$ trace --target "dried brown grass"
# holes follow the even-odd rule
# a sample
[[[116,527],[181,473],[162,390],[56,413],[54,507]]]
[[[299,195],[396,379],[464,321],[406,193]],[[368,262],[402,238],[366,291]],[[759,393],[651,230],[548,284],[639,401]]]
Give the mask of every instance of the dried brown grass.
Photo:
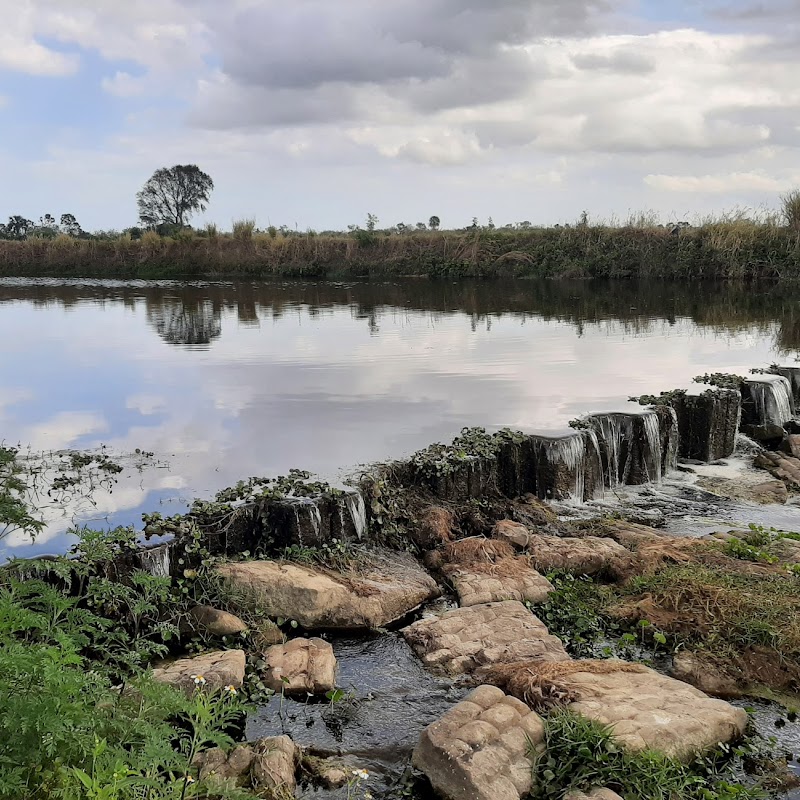
[[[500,560],[515,557],[515,551],[512,545],[505,541],[488,539],[481,537],[472,537],[447,544],[443,549],[443,560],[449,564],[463,564],[471,566],[482,563],[487,564],[493,564]]]
[[[579,693],[569,686],[566,680],[569,676],[579,673],[602,674],[612,674],[620,672],[633,673],[645,672],[646,668],[642,665],[610,660],[582,660],[559,662],[540,662],[532,661],[498,665],[490,668],[481,674],[481,678],[524,702],[537,712],[546,712],[553,708],[566,706],[580,699]]]

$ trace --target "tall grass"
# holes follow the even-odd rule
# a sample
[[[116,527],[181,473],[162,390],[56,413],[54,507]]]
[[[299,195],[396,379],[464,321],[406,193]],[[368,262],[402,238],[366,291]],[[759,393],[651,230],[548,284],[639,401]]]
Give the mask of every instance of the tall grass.
[[[460,231],[424,231],[402,234],[390,231],[374,231],[365,236],[328,232],[312,236],[293,232],[256,233],[254,219],[237,220],[230,235],[212,229],[169,238],[147,231],[139,241],[126,238],[75,240],[70,248],[57,240],[0,241],[0,274],[25,276],[192,277],[212,276],[243,277],[293,276],[319,277],[420,276],[452,278],[483,277],[645,278],[650,279],[800,279],[800,230],[772,219],[755,220],[737,216],[692,227],[653,225],[650,214],[630,218],[625,225],[585,224],[552,228],[504,229],[477,228]],[[800,223],[800,193],[794,206]]]
[[[232,227],[232,234],[234,239],[238,241],[250,241],[252,240],[256,225],[255,220],[250,218],[234,221]]]
[[[788,228],[796,233],[800,234],[800,190],[796,190],[789,193],[782,198],[782,208],[784,221]]]

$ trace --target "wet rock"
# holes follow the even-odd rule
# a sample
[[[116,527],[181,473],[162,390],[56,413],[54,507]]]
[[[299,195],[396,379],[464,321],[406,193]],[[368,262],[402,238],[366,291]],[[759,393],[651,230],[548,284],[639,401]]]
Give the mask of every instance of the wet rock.
[[[418,621],[403,631],[404,637],[426,666],[436,671],[451,675],[468,674],[495,664],[531,660],[560,661],[570,659],[560,640],[550,635],[542,622],[518,601],[506,601],[451,610],[437,617]]]
[[[727,675],[711,661],[701,655],[686,651],[682,651],[674,656],[671,673],[674,678],[689,684],[707,694],[726,699],[734,699],[742,696],[742,692],[734,680]]]
[[[680,457],[706,463],[731,456],[735,450],[741,407],[741,393],[736,390],[709,390],[699,395],[675,395],[670,403],[676,411],[680,436],[679,453]]]
[[[245,672],[246,659],[244,650],[229,650],[209,652],[196,656],[162,662],[154,666],[153,673],[154,679],[190,693],[196,689],[195,678],[201,676],[205,682],[201,684],[205,690],[211,692],[221,690],[229,685],[238,690],[242,685]]]
[[[768,423],[757,425],[742,425],[741,429],[742,433],[754,440],[763,444],[774,445],[779,444],[783,439],[786,433],[782,425],[775,423]]]
[[[284,644],[272,647],[265,654],[264,659],[267,665],[264,677],[264,681],[269,688],[278,693],[282,691],[288,694],[323,694],[335,688],[336,661],[332,646],[320,638],[308,639],[299,638]]]
[[[749,484],[730,479],[718,477],[703,477],[698,480],[697,485],[704,490],[727,499],[747,501],[764,505],[771,504],[785,504],[788,499],[788,491],[785,484],[780,480],[769,481],[753,484]]]
[[[544,747],[544,725],[540,717],[515,698],[509,697],[495,687],[481,686],[424,731],[413,754],[413,766],[427,776],[438,795],[448,800],[517,800],[529,793],[532,787],[532,751],[541,752]]]
[[[345,786],[348,782],[351,774],[346,766],[337,761],[333,760],[304,755],[301,763],[303,771],[310,777],[313,782],[328,790],[334,790]]]
[[[281,790],[288,796],[293,796],[296,786],[295,772],[298,761],[298,751],[291,739],[287,736],[264,738],[253,746],[254,755],[251,771],[251,778],[254,789],[273,791]]]
[[[616,737],[626,746],[633,750],[651,749],[679,759],[689,759],[698,753],[742,736],[747,726],[747,713],[722,700],[712,699],[694,687],[642,666],[634,672],[624,671],[595,674],[591,672],[573,672],[558,679],[566,689],[577,694],[580,699],[569,706],[570,710],[611,727]],[[578,669],[586,662],[573,662]]]
[[[609,520],[602,521],[594,532],[601,534],[605,537],[610,538],[629,550],[634,550],[644,543],[655,543],[670,537],[665,532],[652,527],[627,520]]]
[[[769,472],[777,479],[784,482],[789,489],[800,490],[800,459],[777,452],[764,452],[757,455],[754,460],[754,465]]]
[[[602,538],[589,536],[581,538],[546,536],[525,532],[523,527],[503,520],[496,525],[493,535],[499,539],[509,541],[529,554],[534,567],[541,572],[560,570],[579,575],[595,575],[605,572],[614,573],[626,568],[632,557],[627,549],[610,538]]]
[[[373,555],[357,573],[345,575],[313,567],[284,562],[262,561],[235,562],[219,566],[216,573],[239,591],[245,602],[249,602],[269,616],[294,619],[305,629],[335,629],[352,630],[382,627],[400,619],[425,602],[440,595],[438,586],[410,555],[387,552]]]
[[[202,780],[208,780],[242,786],[248,782],[249,774],[254,758],[253,749],[248,745],[241,745],[236,747],[228,754],[220,748],[213,748],[198,755],[192,764],[199,768],[199,775]]]
[[[800,461],[800,435],[796,434],[790,434],[786,439],[787,454]]]
[[[243,633],[248,629],[246,623],[237,616],[210,606],[201,605],[193,607],[189,613],[192,621],[196,628],[213,636],[233,636]]]
[[[427,508],[420,514],[418,526],[410,530],[410,538],[422,551],[431,550],[452,540],[452,533],[456,526],[454,516],[452,512],[444,508],[432,506]]]

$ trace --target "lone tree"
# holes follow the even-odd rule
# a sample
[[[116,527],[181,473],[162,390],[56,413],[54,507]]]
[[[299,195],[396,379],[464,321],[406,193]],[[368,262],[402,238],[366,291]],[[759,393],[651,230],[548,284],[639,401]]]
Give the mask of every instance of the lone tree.
[[[434,215],[430,217],[429,226],[431,230],[436,231],[439,229],[441,222],[439,217]]]
[[[149,227],[155,227],[162,224],[184,227],[192,214],[198,211],[204,211],[214,186],[212,178],[194,165],[177,165],[170,168],[162,168],[156,171],[137,195],[140,220]]]

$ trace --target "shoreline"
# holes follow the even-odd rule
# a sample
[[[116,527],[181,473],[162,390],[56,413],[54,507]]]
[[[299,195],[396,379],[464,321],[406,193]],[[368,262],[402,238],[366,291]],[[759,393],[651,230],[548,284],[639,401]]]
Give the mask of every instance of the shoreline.
[[[253,233],[245,237],[187,231],[173,238],[148,233],[139,240],[126,235],[113,239],[78,239],[63,235],[51,240],[0,241],[0,275],[10,277],[116,278],[123,279],[254,279],[272,277],[332,279],[351,278],[594,278],[661,280],[800,280],[800,233],[787,228],[758,223],[720,222],[693,228],[621,228],[590,226],[520,230],[486,230],[398,234],[358,231],[351,235]]]

